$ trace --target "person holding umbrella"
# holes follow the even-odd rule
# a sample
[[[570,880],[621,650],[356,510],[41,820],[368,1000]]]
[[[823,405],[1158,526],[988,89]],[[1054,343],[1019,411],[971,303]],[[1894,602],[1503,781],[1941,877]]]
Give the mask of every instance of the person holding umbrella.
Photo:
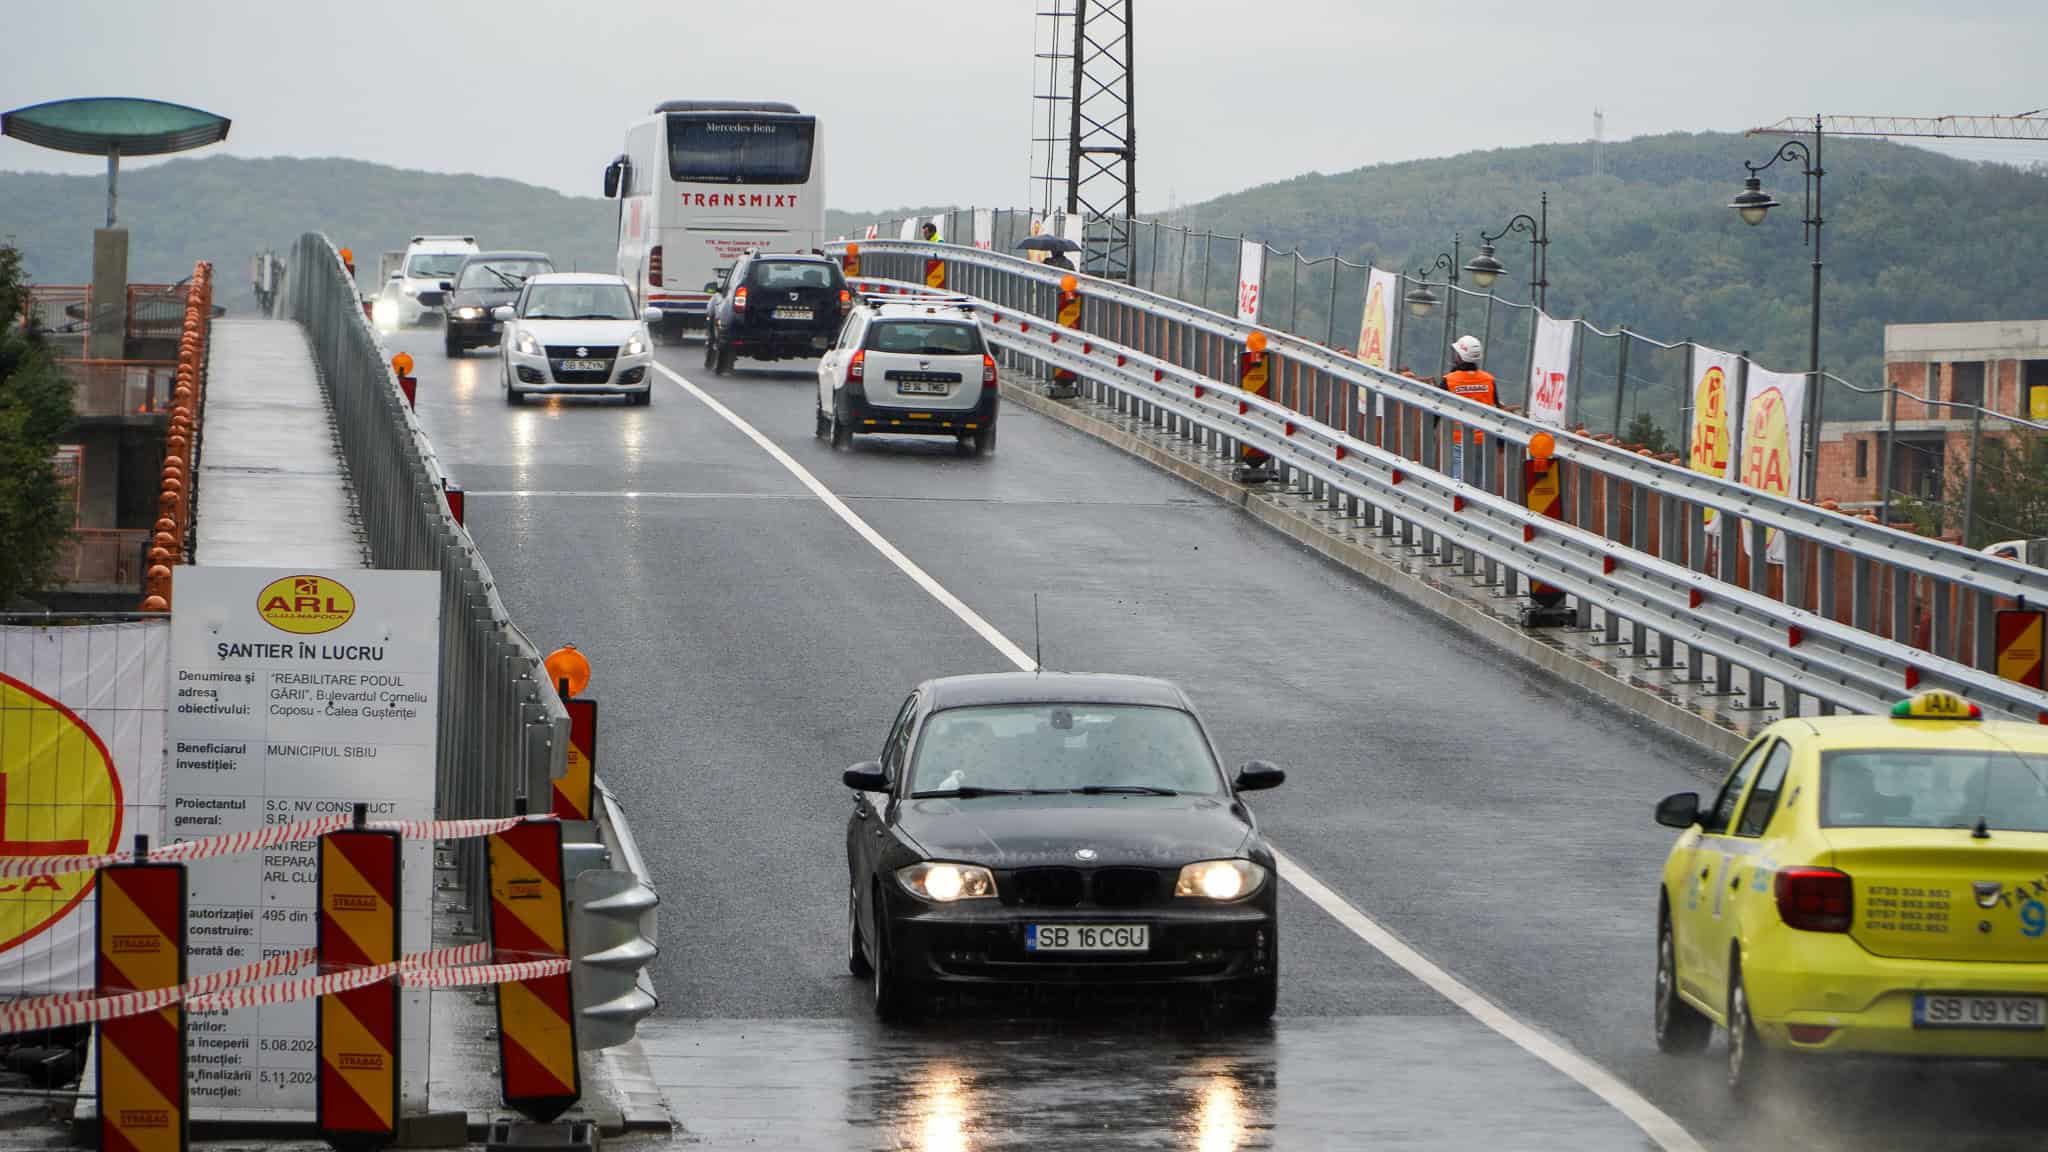
[[[1030,252],[1042,252],[1047,254],[1043,264],[1069,271],[1079,271],[1068,255],[1080,250],[1081,245],[1067,238],[1051,234],[1041,234],[1025,238],[1016,245],[1017,249]]]

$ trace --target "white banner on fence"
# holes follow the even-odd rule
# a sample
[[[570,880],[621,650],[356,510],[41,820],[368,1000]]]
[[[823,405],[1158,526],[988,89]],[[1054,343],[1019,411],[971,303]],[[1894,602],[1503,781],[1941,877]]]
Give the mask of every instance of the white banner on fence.
[[[1396,307],[1399,301],[1399,278],[1396,273],[1370,268],[1368,277],[1356,350],[1356,358],[1369,366],[1392,371],[1391,356]],[[1359,388],[1356,405],[1361,413],[1368,412],[1367,389]]]
[[[900,228],[898,240],[911,241],[917,238],[919,220],[915,217],[905,218]]]
[[[1800,493],[1803,459],[1806,376],[1800,373],[1781,373],[1763,369],[1752,363],[1748,368],[1741,445],[1740,482],[1747,487],[1794,499]],[[1784,545],[1781,535],[1773,530],[1768,541],[1767,558],[1771,563],[1783,563]]]
[[[439,650],[439,577],[431,572],[351,570],[309,574],[302,570],[197,566],[176,569],[170,664],[171,694],[168,834],[172,841],[227,835],[349,810],[360,801],[376,820],[425,820],[434,817]],[[195,978],[315,944],[317,850],[311,841],[189,864],[189,974]],[[307,1042],[315,1036],[314,1004],[304,1002],[222,1012],[194,1030],[192,1051],[219,1058],[195,1069],[190,1091],[195,1109],[313,1111],[317,1062]],[[403,848],[402,933],[409,942],[431,939],[432,847],[416,840]],[[424,993],[406,992],[401,1060],[408,1111],[424,1099],[427,1019]]]
[[[1529,388],[1528,414],[1530,418],[1560,428],[1564,427],[1572,379],[1570,380],[1575,322],[1556,319],[1538,312]]]
[[[1688,465],[1692,470],[1724,479],[1734,479],[1737,461],[1730,458],[1735,390],[1738,379],[1738,356],[1695,344],[1691,385],[1691,424],[1688,435]],[[1713,509],[1706,509],[1704,523],[1711,527],[1715,516]]]
[[[875,223],[871,223],[866,226],[863,238],[869,240],[878,239],[879,225]]]
[[[1062,235],[1067,239],[1078,245],[1086,245],[1086,218],[1082,215],[1069,213],[1062,216]]]
[[[1259,319],[1264,266],[1265,247],[1262,241],[1246,240],[1241,243],[1240,267],[1237,297],[1237,319],[1249,323],[1257,323]]]
[[[1039,236],[1047,233],[1046,221],[1041,215],[1034,213],[1030,217],[1029,236]],[[1047,258],[1047,253],[1041,250],[1031,249],[1025,251],[1025,258],[1034,263],[1043,263]]]
[[[138,833],[160,841],[163,807],[167,621],[77,627],[0,627],[0,852],[9,856],[102,853],[129,847]],[[0,999],[90,990],[94,983],[94,873],[0,880]]]
[[[994,234],[994,212],[990,209],[976,209],[973,214],[973,243],[976,248],[982,250],[992,250]]]

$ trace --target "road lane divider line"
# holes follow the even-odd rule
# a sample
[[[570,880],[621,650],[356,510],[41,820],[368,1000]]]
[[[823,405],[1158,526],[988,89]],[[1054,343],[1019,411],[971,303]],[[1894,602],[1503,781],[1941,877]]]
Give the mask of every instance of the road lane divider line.
[[[1704,1152],[1703,1147],[1675,1120],[1614,1075],[1568,1045],[1527,1024],[1439,966],[1327,886],[1277,848],[1272,849],[1282,878],[1367,944],[1487,1028],[1567,1076],[1622,1113],[1666,1152]]]
[[[856,513],[810,471],[752,425],[708,393],[667,366],[656,361],[655,369],[711,409],[773,458],[871,546],[1022,671],[1036,671],[1037,665],[1032,657],[922,569]]]
[[[1483,1025],[1603,1100],[1632,1122],[1664,1152],[1704,1152],[1704,1148],[1677,1121],[1603,1067],[1562,1042],[1525,1023],[1435,964],[1275,848],[1274,853],[1281,877],[1358,938]],[[709,393],[658,361],[654,368],[710,408],[777,461],[874,548],[1024,672],[1037,669],[1029,655],[906,556],[783,449]]]

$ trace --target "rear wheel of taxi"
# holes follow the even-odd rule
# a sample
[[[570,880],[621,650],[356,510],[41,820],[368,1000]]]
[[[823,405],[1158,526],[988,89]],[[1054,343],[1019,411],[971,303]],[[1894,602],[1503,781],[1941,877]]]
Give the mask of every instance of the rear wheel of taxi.
[[[1660,1051],[1673,1054],[1693,1055],[1702,1051],[1711,1039],[1713,1026],[1711,1020],[1688,1003],[1679,995],[1675,958],[1675,937],[1668,915],[1660,915],[1654,1015],[1655,1040]]]
[[[1740,1098],[1754,1095],[1768,1076],[1772,1056],[1757,1032],[1739,965],[1732,963],[1727,1015],[1729,1035],[1727,1077],[1729,1090]]]

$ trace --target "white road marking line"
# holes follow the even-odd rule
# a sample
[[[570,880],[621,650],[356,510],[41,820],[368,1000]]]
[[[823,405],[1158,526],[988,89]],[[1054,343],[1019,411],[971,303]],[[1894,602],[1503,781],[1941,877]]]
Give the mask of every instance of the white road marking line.
[[[1019,669],[1032,672],[1037,666],[1033,658],[918,566],[863,519],[811,473],[775,443],[712,396],[665,365],[656,362],[655,369],[696,398],[754,442],[794,476],[844,522],[914,582],[976,632]]]
[[[773,493],[705,491],[568,490],[470,490],[465,494],[470,498],[601,498],[695,500],[808,500],[809,496],[796,492]]]
[[[1281,877],[1367,944],[1477,1021],[1583,1087],[1622,1113],[1665,1152],[1704,1152],[1704,1147],[1670,1116],[1617,1077],[1567,1045],[1530,1026],[1445,971],[1353,905],[1275,848],[1274,853]],[[667,366],[657,363],[656,369],[739,430],[781,464],[865,540],[1020,669],[1031,672],[1036,666],[1030,656],[924,571],[862,519],[801,464],[729,408]]]

